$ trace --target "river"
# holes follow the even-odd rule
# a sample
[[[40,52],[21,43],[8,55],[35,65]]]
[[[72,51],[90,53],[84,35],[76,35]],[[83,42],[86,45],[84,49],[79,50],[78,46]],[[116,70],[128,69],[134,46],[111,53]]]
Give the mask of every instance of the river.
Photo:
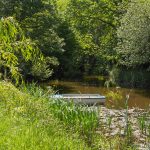
[[[57,94],[70,93],[68,94],[74,93],[79,94],[77,93],[90,94],[98,94],[106,96],[110,91],[116,91],[116,88],[108,88],[100,86],[92,85],[87,83],[79,82],[65,81],[61,81],[55,80],[57,81],[51,81],[45,84],[48,86],[51,86],[56,90]],[[126,99],[126,95],[129,94],[129,98],[128,103],[129,108],[135,107],[144,108],[150,108],[150,89],[133,89],[123,88],[119,88],[119,91],[121,91],[123,98],[119,103],[117,103],[117,106],[115,106],[116,104],[113,103],[108,100],[106,100],[106,105],[109,106],[120,107],[124,104]]]

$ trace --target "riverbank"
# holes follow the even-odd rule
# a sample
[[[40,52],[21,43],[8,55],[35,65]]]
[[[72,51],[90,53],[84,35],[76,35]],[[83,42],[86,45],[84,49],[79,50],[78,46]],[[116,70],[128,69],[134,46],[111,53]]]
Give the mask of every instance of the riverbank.
[[[1,80],[0,85],[0,149],[23,150],[47,150],[51,149],[56,150],[68,150],[66,149],[76,150],[80,149],[82,150],[86,150],[90,149],[87,145],[83,140],[79,138],[79,134],[76,132],[72,132],[65,127],[58,119],[54,117],[49,107],[49,101],[39,88],[33,88],[32,86],[28,87],[23,87],[21,91],[15,87],[10,83]],[[26,91],[30,91],[31,95]]]
[[[97,131],[97,133],[103,134],[108,138],[113,138],[114,136],[118,136],[121,138],[127,138],[127,142],[133,143],[137,148],[137,149],[144,150],[144,149],[147,150],[150,148],[150,109],[142,109],[138,108],[126,109],[117,110],[113,109],[109,109],[105,107],[100,107],[99,110],[99,128]]]
[[[118,110],[110,109],[102,106],[98,107],[91,107],[76,105],[72,103],[68,103],[61,100],[54,100],[49,98],[49,95],[53,92],[51,88],[47,91],[42,90],[42,89],[34,84],[27,85],[17,88],[10,83],[1,80],[0,85],[0,138],[0,149],[4,149],[21,150],[23,149],[28,150],[47,150],[51,149],[64,150],[68,149],[75,150],[89,150],[108,150],[112,149],[117,150],[137,150],[147,148],[150,136],[149,121],[148,116],[149,112],[141,109]]]

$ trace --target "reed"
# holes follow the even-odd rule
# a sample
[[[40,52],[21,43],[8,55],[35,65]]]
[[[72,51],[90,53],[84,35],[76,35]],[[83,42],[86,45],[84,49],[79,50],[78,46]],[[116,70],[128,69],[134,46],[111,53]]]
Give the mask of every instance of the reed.
[[[110,133],[111,135],[111,126],[113,117],[109,115],[107,119],[107,124],[109,131],[109,137],[111,137]],[[108,149],[113,150],[111,139],[109,141],[110,148]]]
[[[135,149],[133,142],[132,132],[132,125],[129,120],[128,111],[128,102],[129,96],[126,97],[126,114],[125,116],[126,120],[125,137],[115,136],[111,136],[112,117],[108,116],[106,119],[106,125],[104,130],[103,126],[103,122],[100,120],[99,115],[100,111],[99,108],[76,105],[72,102],[67,102],[63,100],[55,100],[49,97],[50,94],[55,93],[50,89],[46,91],[35,84],[22,85],[19,90],[9,83],[5,82],[0,82],[0,136],[0,149],[8,149],[11,147],[12,150],[19,149],[17,150],[25,149],[38,150],[42,149],[44,150],[53,149],[64,150],[69,149],[76,150],[89,149],[93,150],[102,149],[106,149],[126,150],[127,148],[133,150]],[[139,116],[139,125],[144,134],[147,135],[147,142],[150,138],[150,127],[147,123],[146,117]],[[109,137],[105,137],[102,133],[109,130]]]
[[[86,141],[89,145],[92,143],[93,137],[99,122],[98,114],[98,110],[94,107],[89,107],[85,105],[76,105],[72,102],[67,102],[63,100],[59,99],[59,100],[57,99],[49,98],[49,95],[53,93],[53,91],[52,90],[45,92],[44,90],[37,86],[33,83],[33,84],[26,85],[21,87],[21,90],[38,98],[43,97],[43,98],[48,100],[48,108],[51,113],[54,117],[58,119],[66,126],[67,126],[76,132],[78,132]]]
[[[141,116],[138,118],[138,120],[139,126],[142,133],[143,134],[145,134],[146,136],[147,128],[147,124],[146,126],[147,119],[145,115]]]

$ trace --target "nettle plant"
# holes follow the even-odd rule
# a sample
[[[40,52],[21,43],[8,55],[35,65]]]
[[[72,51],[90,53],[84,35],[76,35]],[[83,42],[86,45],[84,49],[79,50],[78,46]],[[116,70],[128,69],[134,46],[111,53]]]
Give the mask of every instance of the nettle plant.
[[[14,83],[19,83],[23,76],[27,76],[29,74],[35,76],[36,76],[36,72],[34,72],[35,65],[40,66],[44,65],[41,67],[46,69],[41,71],[44,78],[43,72],[44,74],[45,72],[45,77],[49,77],[52,73],[52,70],[48,69],[48,63],[47,63],[45,58],[37,47],[34,42],[33,42],[28,38],[26,38],[20,26],[13,17],[8,17],[6,18],[1,18],[0,23],[0,66],[1,78],[6,79],[4,78],[8,78],[14,81],[16,82]],[[39,72],[37,76],[40,74]]]

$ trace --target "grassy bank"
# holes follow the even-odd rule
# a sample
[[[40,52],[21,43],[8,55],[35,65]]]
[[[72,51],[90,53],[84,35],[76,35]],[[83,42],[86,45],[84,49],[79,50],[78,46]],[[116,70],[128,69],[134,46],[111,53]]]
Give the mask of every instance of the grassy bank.
[[[78,133],[70,131],[66,132],[66,128],[55,118],[55,120],[49,108],[50,107],[48,99],[38,91],[38,94],[34,92],[34,95],[27,94],[27,88],[25,93],[24,93],[15,88],[12,84],[5,82],[0,82],[0,149],[3,150],[9,149],[14,150],[20,150],[24,149],[33,150],[44,150],[55,149],[60,150],[58,149],[64,150],[71,149],[89,149],[83,140],[80,139]],[[32,90],[29,92],[33,92]]]
[[[21,149],[29,150],[94,150],[135,150],[139,147],[134,145],[136,139],[133,138],[132,133],[132,129],[135,125],[131,125],[128,119],[128,108],[122,116],[125,121],[121,121],[121,127],[123,123],[125,127],[118,131],[124,130],[124,134],[113,134],[118,128],[119,126],[113,127],[117,121],[114,124],[113,121],[118,119],[118,113],[114,117],[112,110],[103,111],[102,108],[96,110],[95,107],[89,107],[76,105],[60,100],[49,99],[49,96],[52,92],[52,90],[45,91],[39,87],[32,84],[24,86],[17,88],[10,83],[2,81],[0,83],[0,150],[23,150]],[[138,118],[139,122],[141,126],[141,131],[146,131],[143,133],[148,133],[149,126],[145,126],[146,122],[143,118]],[[119,115],[122,112],[118,110]],[[146,140],[149,140],[149,136]]]
[[[105,150],[110,149],[110,141],[101,134],[96,133],[99,126],[98,110],[91,108],[75,105],[72,103],[68,103],[61,100],[57,101],[48,97],[51,92],[51,90],[47,93],[40,88],[32,84],[23,86],[18,89],[11,84],[7,82],[1,81],[0,84],[0,149],[4,150],[8,149],[15,150],[23,150],[21,149],[30,150],[65,150],[96,150],[100,149]],[[115,146],[117,142],[117,138],[112,138],[111,143]]]

